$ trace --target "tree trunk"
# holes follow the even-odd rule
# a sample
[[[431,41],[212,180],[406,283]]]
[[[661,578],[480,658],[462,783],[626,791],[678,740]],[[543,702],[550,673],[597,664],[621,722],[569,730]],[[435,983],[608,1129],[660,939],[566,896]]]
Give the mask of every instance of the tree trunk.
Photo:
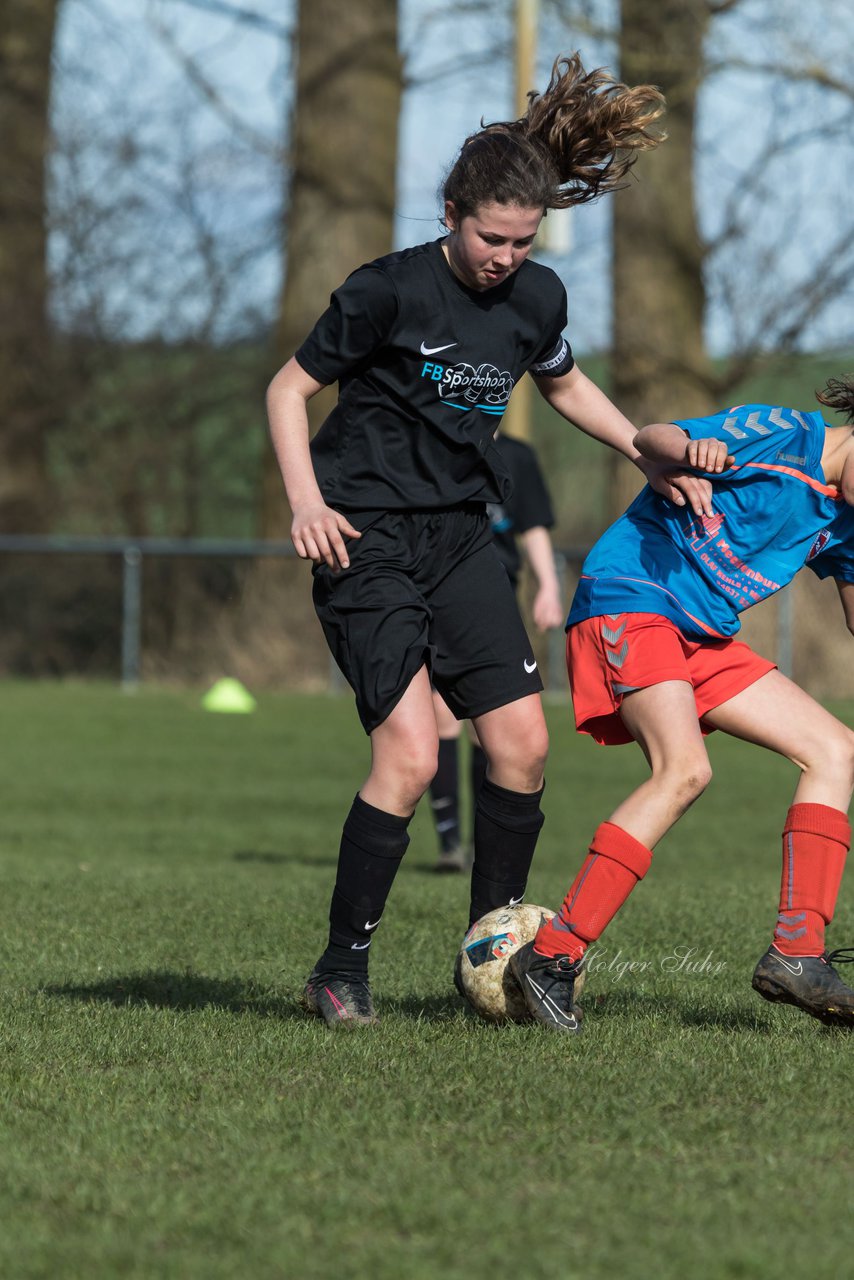
[[[614,364],[613,391],[615,402],[638,427],[650,422],[711,411],[710,368],[703,341],[704,289],[702,274],[703,252],[697,228],[693,189],[695,104],[703,68],[703,42],[709,19],[707,0],[622,0],[620,43],[621,78],[629,84],[654,83],[665,93],[668,106],[665,122],[668,140],[636,164],[637,179],[614,197]],[[641,476],[615,457],[609,487],[610,517],[619,514],[640,488]]]
[[[276,333],[276,362],[282,364],[293,354],[327,304],[329,295],[355,267],[392,250],[398,127],[403,69],[397,45],[397,0],[363,0],[342,5],[339,0],[299,0],[295,112],[291,143],[290,201],[287,216],[287,266],[281,313]],[[291,521],[278,468],[270,449],[265,462],[261,525],[262,537],[286,538]],[[334,386],[310,402],[310,423],[316,428],[334,404]]]
[[[47,434],[58,400],[51,368],[51,347],[47,312],[45,168],[48,143],[50,73],[57,0],[0,0],[0,148],[4,169],[0,192],[0,532],[39,532],[48,529],[50,502],[46,456]]]

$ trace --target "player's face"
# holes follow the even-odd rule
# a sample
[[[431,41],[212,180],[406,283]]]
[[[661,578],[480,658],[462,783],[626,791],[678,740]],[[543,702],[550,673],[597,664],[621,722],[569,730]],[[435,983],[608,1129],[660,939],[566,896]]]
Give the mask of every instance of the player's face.
[[[473,289],[484,290],[499,284],[515,272],[528,256],[543,215],[543,208],[530,208],[492,203],[481,205],[473,214],[458,218],[454,205],[449,200],[445,207],[445,223],[451,232],[444,243],[446,256],[453,271],[464,284]]]

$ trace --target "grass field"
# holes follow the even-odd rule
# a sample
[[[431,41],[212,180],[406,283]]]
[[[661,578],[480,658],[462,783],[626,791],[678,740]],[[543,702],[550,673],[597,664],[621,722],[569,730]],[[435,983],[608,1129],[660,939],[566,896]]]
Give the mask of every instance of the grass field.
[[[466,913],[466,884],[431,874],[435,843],[426,811],[415,815],[412,844],[374,948],[373,975],[382,1025],[340,1037],[300,1013],[295,997],[322,944],[340,823],[362,776],[367,748],[347,698],[268,697],[250,717],[207,715],[193,693],[146,691],[128,698],[109,686],[2,685],[4,804],[0,1038],[0,1276],[23,1277],[259,1278],[440,1277],[672,1278],[775,1277],[794,1265],[812,1280],[851,1275],[849,1178],[854,1170],[847,1107],[854,1042],[789,1009],[764,1004],[749,985],[777,909],[780,828],[793,784],[791,767],[741,743],[711,739],[715,779],[705,798],[657,852],[651,873],[606,936],[585,996],[586,1032],[566,1039],[535,1027],[490,1028],[466,1014],[451,987],[451,967]],[[592,830],[642,770],[633,747],[606,751],[574,736],[566,706],[549,707],[553,741],[544,827],[528,898],[557,906]],[[831,943],[854,942],[854,882],[848,874]]]

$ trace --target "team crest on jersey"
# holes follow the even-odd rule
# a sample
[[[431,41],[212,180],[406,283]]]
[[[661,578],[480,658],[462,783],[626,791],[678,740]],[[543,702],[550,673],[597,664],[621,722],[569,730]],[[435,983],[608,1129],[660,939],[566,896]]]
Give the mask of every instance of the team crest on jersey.
[[[831,532],[828,528],[824,528],[817,536],[806,558],[808,562],[820,554],[827,545],[831,537]]]

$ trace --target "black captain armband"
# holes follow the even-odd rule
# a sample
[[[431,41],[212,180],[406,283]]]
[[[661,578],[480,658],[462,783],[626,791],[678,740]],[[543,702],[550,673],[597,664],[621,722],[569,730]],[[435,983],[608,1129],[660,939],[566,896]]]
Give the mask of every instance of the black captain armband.
[[[558,377],[567,373],[574,367],[575,361],[570,347],[565,338],[561,337],[556,345],[546,358],[530,366],[529,372],[534,376],[545,377]]]

